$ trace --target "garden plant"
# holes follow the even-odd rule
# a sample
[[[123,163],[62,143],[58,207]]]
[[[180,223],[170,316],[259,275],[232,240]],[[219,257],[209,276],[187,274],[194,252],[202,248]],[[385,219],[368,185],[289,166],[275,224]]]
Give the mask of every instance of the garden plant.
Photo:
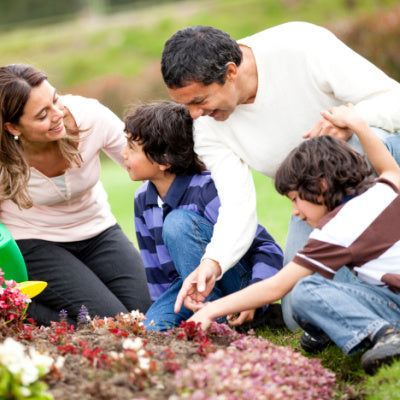
[[[279,346],[251,332],[241,334],[230,329],[227,325],[214,323],[210,330],[205,332],[193,322],[183,322],[179,328],[162,333],[145,331],[144,326],[144,315],[136,311],[111,318],[89,318],[87,308],[82,304],[76,328],[66,322],[66,313],[62,310],[59,321],[52,322],[50,327],[38,327],[33,320],[25,320],[24,315],[29,301],[14,281],[7,281],[1,290],[0,311],[1,342],[0,347],[0,397],[10,399],[128,399],[210,399],[215,398],[238,399],[249,398],[329,400],[333,398],[337,385],[334,373],[323,367],[319,359],[308,359],[288,346]],[[5,283],[1,276],[0,283]]]

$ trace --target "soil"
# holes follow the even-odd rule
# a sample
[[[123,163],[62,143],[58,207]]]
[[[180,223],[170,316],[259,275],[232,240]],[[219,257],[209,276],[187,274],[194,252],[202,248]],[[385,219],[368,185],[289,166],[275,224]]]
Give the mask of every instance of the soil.
[[[172,395],[179,396],[173,382],[174,369],[184,369],[187,365],[204,360],[204,355],[198,355],[199,343],[185,339],[177,340],[177,333],[168,334],[148,331],[138,334],[145,342],[145,348],[155,363],[155,370],[141,380],[135,380],[128,376],[132,370],[132,366],[126,366],[125,371],[118,371],[108,368],[92,366],[89,360],[80,354],[65,354],[63,367],[53,369],[44,379],[49,388],[48,392],[52,394],[55,400],[134,400],[151,400],[170,399]],[[103,354],[113,352],[121,353],[124,337],[118,337],[104,328],[94,330],[77,330],[69,334],[68,345],[79,347],[79,342],[86,342],[85,346],[91,349],[101,348]],[[42,333],[37,331],[30,340],[18,340],[26,346],[33,346],[37,351],[47,354],[56,360],[60,355],[59,344],[53,344],[49,339],[50,332],[43,329]],[[209,351],[213,351],[228,346],[229,342],[228,336],[213,339]],[[168,370],[165,363],[167,356],[173,365],[172,370]],[[133,340],[139,336],[130,334],[128,337]],[[173,358],[167,355],[172,353],[174,354]]]
[[[27,347],[34,347],[37,352],[51,356],[55,362],[49,373],[41,379],[48,385],[48,392],[57,400],[177,400],[182,399],[175,382],[175,371],[183,371],[194,364],[203,362],[208,355],[222,349],[226,349],[234,341],[242,342],[252,331],[246,334],[233,331],[226,325],[215,324],[213,329],[205,335],[203,331],[194,329],[192,325],[165,333],[146,331],[139,325],[106,325],[103,319],[99,324],[91,323],[90,327],[69,330],[67,325],[58,322],[49,328],[34,328],[30,325],[24,325],[24,337],[9,325],[0,325],[0,344],[8,337],[16,339]],[[283,353],[275,352],[274,357],[288,357],[288,362],[277,372],[287,376],[288,370],[307,369],[306,365],[310,360],[300,355],[293,356],[297,351],[292,351],[288,345]],[[132,350],[133,358],[129,359],[125,356],[116,365],[113,357],[126,355],[126,341],[135,342],[139,338],[143,350]],[[138,368],[140,351],[150,360],[150,368],[144,372]],[[286,397],[283,391],[276,399],[286,398],[317,399],[304,392],[297,392],[297,396]],[[357,394],[352,395],[350,387],[344,387],[341,399],[360,399]],[[268,342],[267,347],[280,347],[260,337],[256,339]],[[56,361],[63,357],[62,365]],[[314,366],[309,371],[314,374]],[[248,355],[250,365],[252,356]]]

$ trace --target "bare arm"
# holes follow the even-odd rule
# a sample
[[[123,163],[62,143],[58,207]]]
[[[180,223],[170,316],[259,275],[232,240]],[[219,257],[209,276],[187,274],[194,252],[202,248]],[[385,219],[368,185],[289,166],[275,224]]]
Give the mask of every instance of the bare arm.
[[[400,168],[386,147],[370,128],[357,112],[353,105],[349,104],[345,106],[334,107],[328,111],[322,111],[321,114],[324,118],[340,128],[350,128],[358,137],[372,165],[380,177],[384,177],[392,182],[398,187],[400,186]]]
[[[272,277],[259,282],[245,288],[228,296],[226,296],[215,301],[208,303],[191,317],[189,321],[201,322],[203,329],[207,329],[215,318],[233,314],[251,309],[255,309],[280,299],[289,292],[300,279],[312,274],[312,271],[293,262],[289,262],[285,267]]]

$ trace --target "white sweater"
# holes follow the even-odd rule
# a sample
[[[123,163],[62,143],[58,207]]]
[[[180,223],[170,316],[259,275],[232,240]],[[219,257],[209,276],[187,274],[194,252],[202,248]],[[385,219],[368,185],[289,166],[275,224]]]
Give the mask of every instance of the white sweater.
[[[346,46],[326,29],[302,22],[291,22],[272,28],[238,41],[252,49],[256,60],[258,76],[258,90],[254,104],[240,104],[226,121],[216,121],[209,117],[201,117],[195,121],[195,150],[211,171],[221,202],[219,217],[214,229],[213,236],[204,256],[218,261],[224,273],[244,255],[254,237],[257,223],[255,190],[251,172],[251,168],[273,178],[278,167],[291,150],[303,140],[302,136],[320,117],[320,111],[340,104],[353,103],[370,125],[393,131],[400,128],[400,85],[372,64]]]

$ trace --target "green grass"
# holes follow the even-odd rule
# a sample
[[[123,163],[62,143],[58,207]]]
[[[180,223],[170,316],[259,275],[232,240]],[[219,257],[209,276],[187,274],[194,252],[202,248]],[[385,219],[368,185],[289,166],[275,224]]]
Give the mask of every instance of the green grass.
[[[134,182],[130,180],[128,172],[112,161],[102,160],[102,165],[101,180],[104,187],[107,192],[111,210],[123,230],[130,240],[137,246],[136,234],[135,233],[133,216],[134,212],[133,208],[134,202],[134,195],[136,190],[141,184],[141,182]]]
[[[391,367],[382,367],[375,376],[369,378],[366,385],[366,389],[369,393],[366,398],[366,400],[391,400],[400,399],[400,382],[399,378],[400,374],[400,361],[396,361]]]

